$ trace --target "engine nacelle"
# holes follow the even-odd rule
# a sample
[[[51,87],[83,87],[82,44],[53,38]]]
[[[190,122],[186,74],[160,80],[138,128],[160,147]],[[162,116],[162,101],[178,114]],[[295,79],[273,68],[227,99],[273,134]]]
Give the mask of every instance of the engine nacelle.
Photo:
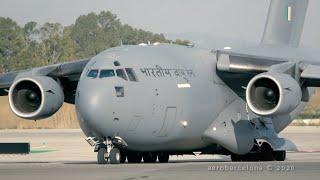
[[[263,73],[254,77],[249,83],[246,90],[246,100],[249,107],[255,114],[262,116],[273,116],[285,114],[292,112],[301,102],[302,94],[301,88],[297,81],[289,75],[285,74],[277,73]]]
[[[33,76],[21,78],[15,81],[11,87],[9,91],[9,102],[11,110],[18,116],[25,119],[36,120],[43,119],[49,117],[58,111],[62,105],[64,101],[64,95],[61,87],[56,81],[49,77],[43,76]]]

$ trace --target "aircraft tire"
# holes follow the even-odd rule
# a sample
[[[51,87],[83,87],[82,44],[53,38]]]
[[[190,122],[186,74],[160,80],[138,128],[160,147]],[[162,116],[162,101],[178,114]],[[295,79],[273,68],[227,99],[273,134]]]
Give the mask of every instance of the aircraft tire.
[[[168,163],[169,159],[169,154],[167,153],[159,153],[158,155],[158,159],[160,163]]]
[[[285,161],[286,159],[286,151],[274,151],[273,154],[274,159],[277,161]]]
[[[142,158],[142,154],[139,152],[131,152],[133,151],[127,153],[128,164],[129,163],[141,163]]]
[[[157,154],[156,154],[152,152],[145,152],[147,153],[143,153],[143,157],[144,163],[155,163],[157,160]]]
[[[125,163],[126,159],[127,159],[127,155],[125,151],[120,151],[121,155],[120,159],[120,163]]]
[[[260,157],[259,160],[262,161],[274,161],[274,158],[273,151],[270,145],[266,143],[264,143],[261,147],[263,151],[263,152]]]
[[[231,155],[231,160],[234,162],[239,162],[243,161],[243,160],[242,156],[234,154]]]
[[[110,164],[120,164],[121,158],[121,154],[119,150],[120,149],[114,148],[112,148],[110,152],[109,158],[110,162]]]
[[[106,164],[107,163],[107,159],[106,154],[107,156],[107,150],[104,148],[100,148],[97,154],[97,160],[98,164]]]

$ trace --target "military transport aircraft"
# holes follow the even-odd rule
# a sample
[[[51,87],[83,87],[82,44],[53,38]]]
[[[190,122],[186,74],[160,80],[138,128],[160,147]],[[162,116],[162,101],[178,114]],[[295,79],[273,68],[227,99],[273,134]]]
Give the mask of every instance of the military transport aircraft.
[[[285,161],[287,151],[296,151],[296,146],[290,140],[278,137],[278,133],[288,126],[301,111],[314,93],[314,87],[320,87],[320,63],[298,48],[308,5],[308,0],[271,0],[266,25],[261,44],[257,47],[240,49],[227,48],[211,50],[167,44],[144,44],[133,46],[121,46],[104,51],[93,58],[15,72],[0,74],[0,95],[9,97],[10,107],[14,114],[27,120],[40,120],[48,117],[57,112],[64,102],[75,104],[78,121],[89,143],[97,154],[98,164],[110,163],[115,164],[126,162],[132,163],[147,162],[168,162],[170,155],[192,154],[197,151],[206,154],[218,154],[231,155],[232,161]]]

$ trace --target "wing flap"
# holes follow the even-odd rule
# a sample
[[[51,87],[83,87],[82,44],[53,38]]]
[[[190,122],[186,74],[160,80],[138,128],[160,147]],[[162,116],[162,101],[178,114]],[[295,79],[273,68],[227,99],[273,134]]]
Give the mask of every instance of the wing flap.
[[[304,84],[309,87],[320,87],[320,66],[318,65],[313,65],[309,64],[304,67],[300,77],[304,80]]]

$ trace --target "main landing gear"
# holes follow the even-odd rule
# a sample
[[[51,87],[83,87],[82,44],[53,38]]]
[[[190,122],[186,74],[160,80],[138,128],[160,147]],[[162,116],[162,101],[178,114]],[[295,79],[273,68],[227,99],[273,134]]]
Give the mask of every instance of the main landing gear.
[[[159,163],[168,163],[169,159],[169,154],[164,152],[157,153],[153,152],[144,152],[128,151],[120,150],[117,148],[112,148],[109,153],[108,153],[107,149],[102,147],[98,150],[97,157],[98,164],[107,164],[109,160],[110,164],[117,164],[124,163],[127,161],[129,163],[141,163],[142,161],[145,163],[156,163],[158,158]]]
[[[259,149],[258,151],[254,151],[254,152],[243,155],[239,155],[233,154],[231,156],[231,160],[235,162],[244,161],[285,161],[286,157],[286,151],[273,151],[273,149],[266,143],[264,143]]]
[[[161,163],[167,163],[169,160],[169,153],[165,152],[145,152],[131,151],[125,150],[128,145],[127,144],[124,140],[119,137],[110,138],[106,138],[104,142],[98,142],[96,138],[88,137],[87,141],[90,145],[94,147],[94,152],[97,152],[97,160],[98,164],[107,164],[108,162],[111,164],[117,164],[124,163],[127,161],[129,163],[141,163],[142,161],[145,163],[154,163],[158,160],[160,164]]]

